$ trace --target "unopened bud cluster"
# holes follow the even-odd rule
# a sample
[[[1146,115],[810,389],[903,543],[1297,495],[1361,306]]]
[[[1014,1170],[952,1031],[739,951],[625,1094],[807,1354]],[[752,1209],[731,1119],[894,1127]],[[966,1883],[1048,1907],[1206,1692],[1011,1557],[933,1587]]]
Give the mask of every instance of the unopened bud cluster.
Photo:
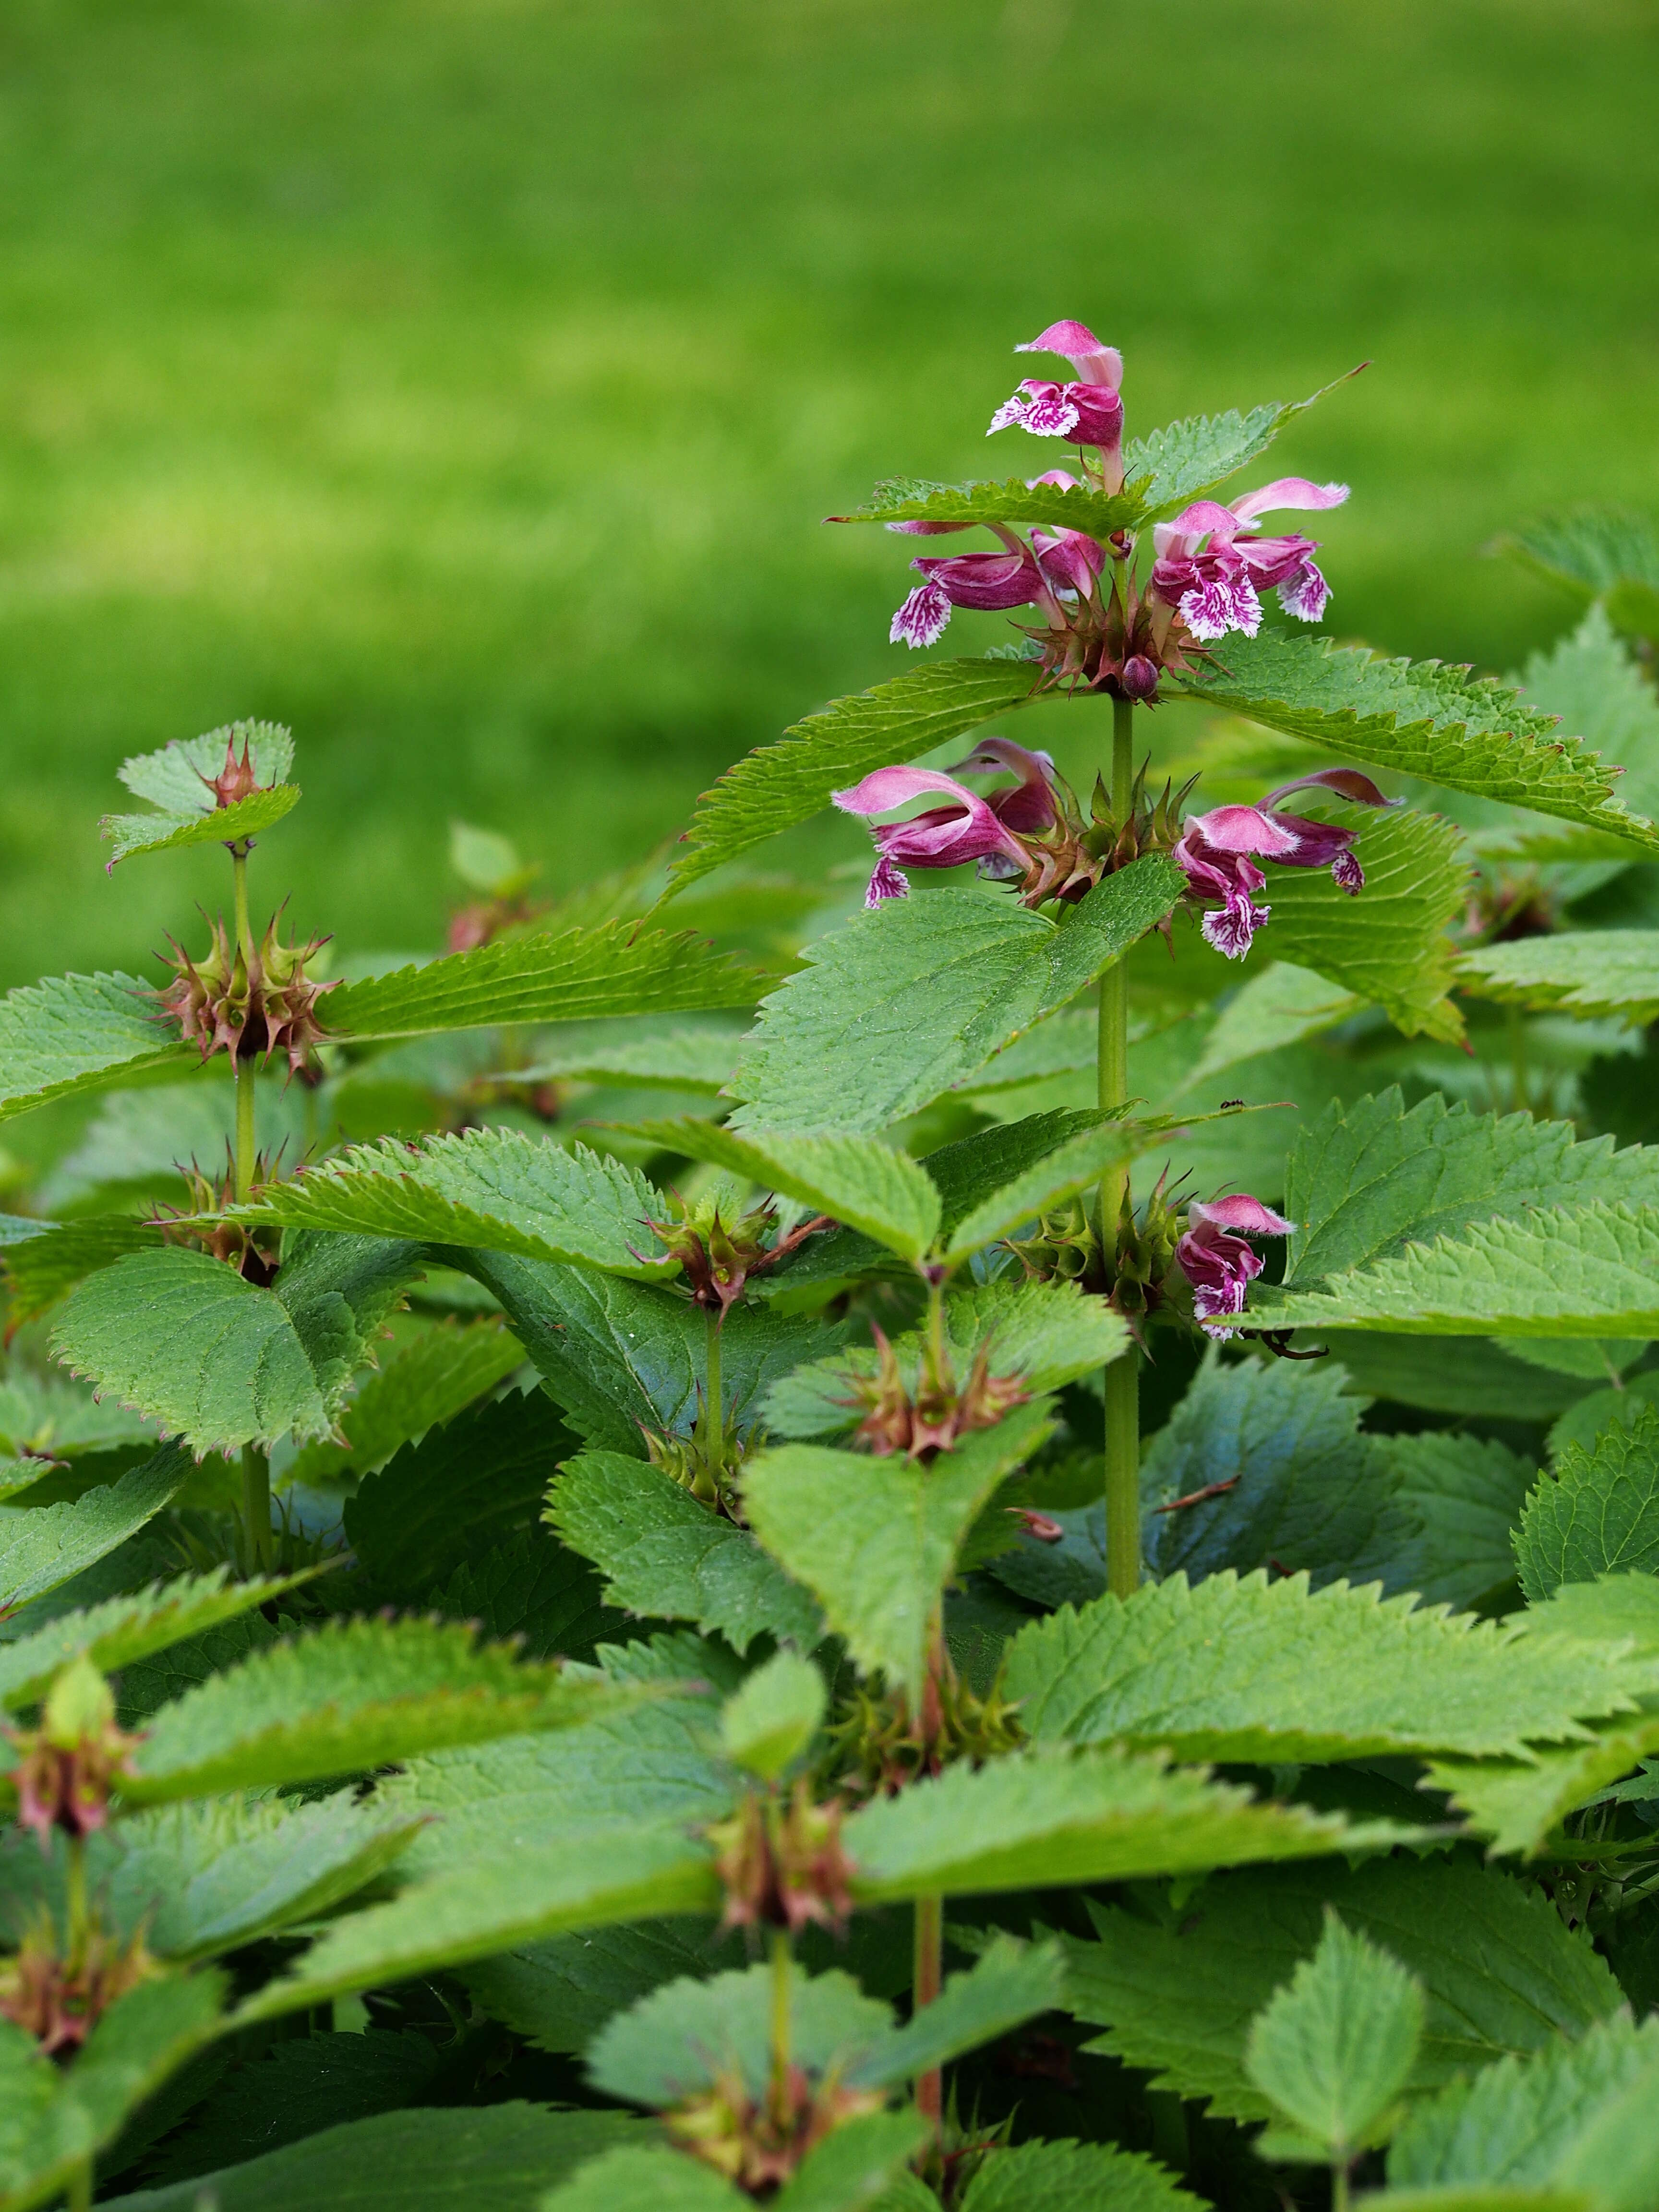
[[[307,975],[307,965],[327,940],[315,938],[301,946],[282,945],[276,917],[259,942],[246,955],[218,917],[210,925],[212,942],[208,954],[198,963],[173,942],[175,981],[156,994],[162,1011],[179,1022],[183,1038],[198,1045],[204,1061],[220,1050],[238,1060],[268,1060],[276,1052],[286,1055],[291,1074],[306,1071],[311,1052],[326,1036],[316,1015],[317,1001],[335,984],[314,982]]]

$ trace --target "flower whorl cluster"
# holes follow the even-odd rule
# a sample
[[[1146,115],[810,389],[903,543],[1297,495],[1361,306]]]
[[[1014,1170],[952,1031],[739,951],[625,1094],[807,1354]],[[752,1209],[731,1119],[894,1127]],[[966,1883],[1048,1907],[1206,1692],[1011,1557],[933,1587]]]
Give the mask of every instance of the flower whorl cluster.
[[[269,1059],[276,1052],[286,1054],[291,1075],[306,1072],[313,1050],[327,1035],[316,1017],[317,1001],[336,983],[312,981],[305,969],[326,939],[316,938],[301,945],[283,945],[278,936],[278,917],[273,917],[260,943],[246,957],[219,917],[210,923],[212,943],[208,955],[196,962],[173,939],[175,981],[155,994],[163,1012],[179,1022],[183,1039],[198,1044],[203,1060],[222,1049],[235,1059]]]
[[[1331,592],[1315,560],[1317,543],[1301,535],[1260,536],[1260,520],[1269,512],[1328,510],[1347,500],[1348,487],[1285,477],[1226,503],[1201,498],[1152,528],[1154,562],[1144,587],[1136,580],[1134,536],[1123,527],[1102,540],[1073,528],[1033,527],[1028,538],[1005,523],[900,519],[886,525],[896,534],[935,537],[983,526],[1001,541],[1002,551],[915,558],[911,565],[922,577],[892,617],[890,640],[918,649],[937,643],[956,608],[1008,611],[1030,606],[1040,619],[1026,631],[1040,647],[1044,681],[1086,685],[1139,702],[1155,702],[1161,673],[1187,668],[1230,631],[1255,636],[1261,620],[1261,592],[1273,588],[1285,613],[1307,623],[1322,620]],[[1077,447],[1081,477],[1054,469],[1028,480],[1028,487],[1085,488],[1110,498],[1124,490],[1122,355],[1077,320],[1063,319],[1015,350],[1054,354],[1069,361],[1072,381],[1028,379],[994,414],[988,435],[1012,427]]]

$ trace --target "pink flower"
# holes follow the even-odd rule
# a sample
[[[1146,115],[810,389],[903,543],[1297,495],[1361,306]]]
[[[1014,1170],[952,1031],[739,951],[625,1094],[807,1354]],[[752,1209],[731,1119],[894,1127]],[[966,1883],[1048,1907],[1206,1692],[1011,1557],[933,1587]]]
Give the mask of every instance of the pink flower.
[[[1013,772],[1020,780],[1013,787],[990,794],[987,802],[1007,830],[1021,832],[1040,832],[1052,827],[1057,817],[1053,796],[1054,763],[1051,756],[1043,751],[1032,751],[1003,737],[981,738],[969,756],[951,767],[948,774]]]
[[[1029,857],[993,805],[941,772],[892,765],[872,772],[854,787],[831,794],[840,810],[866,817],[887,811],[925,793],[944,793],[951,803],[927,811],[906,821],[872,828],[879,857],[866,894],[866,908],[908,895],[908,884],[901,866],[945,867],[994,858],[1012,862],[1023,874]]]
[[[1099,447],[1115,463],[1120,451],[1123,425],[1123,406],[1120,393],[1124,366],[1120,351],[1102,343],[1084,324],[1064,319],[1048,327],[1036,339],[1015,348],[1016,351],[1054,353],[1068,359],[1074,373],[1073,380],[1063,383],[1041,380],[1024,380],[1018,391],[994,414],[987,435],[1017,424],[1036,435],[1066,437],[1078,443]]]
[[[1272,508],[1324,509],[1339,505],[1349,496],[1347,486],[1317,485],[1302,478],[1283,478],[1224,506],[1208,500],[1194,502],[1171,521],[1153,526],[1156,557],[1149,584],[1152,594],[1179,611],[1195,640],[1211,643],[1233,629],[1254,637],[1261,623],[1261,590],[1276,587],[1282,609],[1301,620],[1319,621],[1331,594],[1313,559],[1317,544],[1300,536],[1259,538],[1253,532],[1259,515]]]
[[[1214,1316],[1237,1316],[1244,1310],[1247,1285],[1262,1271],[1263,1261],[1244,1240],[1247,1236],[1285,1236],[1292,1233],[1295,1224],[1246,1194],[1189,1205],[1187,1229],[1177,1243],[1174,1257],[1193,1288],[1194,1313],[1209,1336],[1224,1340],[1237,1333],[1229,1327],[1212,1325]]]
[[[918,647],[933,645],[943,633],[954,606],[1001,611],[1037,601],[1054,608],[1052,591],[1037,562],[1026,547],[998,552],[916,559],[910,565],[925,577],[925,583],[913,590],[894,616],[890,630],[890,641]]]
[[[1331,789],[1358,803],[1384,808],[1392,804],[1370,779],[1353,769],[1320,770],[1280,787],[1258,806],[1230,805],[1188,818],[1171,854],[1197,895],[1221,901],[1219,911],[1206,912],[1200,927],[1206,940],[1228,958],[1241,958],[1249,951],[1255,932],[1270,919],[1271,908],[1254,902],[1267,879],[1254,861],[1262,858],[1295,867],[1329,866],[1334,881],[1352,896],[1364,886],[1364,870],[1352,850],[1356,831],[1273,808],[1273,802],[1295,790],[1310,786]]]

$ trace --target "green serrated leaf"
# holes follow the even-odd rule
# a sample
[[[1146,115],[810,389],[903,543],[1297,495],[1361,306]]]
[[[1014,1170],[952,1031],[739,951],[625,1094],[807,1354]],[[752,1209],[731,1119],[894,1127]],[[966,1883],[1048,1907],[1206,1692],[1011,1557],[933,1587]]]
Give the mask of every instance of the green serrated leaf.
[[[266,2154],[121,2199],[128,2212],[198,2212],[205,2200],[229,2212],[363,2212],[376,2201],[399,2212],[452,2212],[486,2180],[491,2212],[537,2212],[550,2188],[635,2130],[638,2122],[616,2112],[550,2110],[541,2105],[514,2101],[483,2106],[394,2111],[322,2130]],[[669,2212],[659,2198],[650,2212]]]
[[[1186,1082],[1194,1087],[1246,1060],[1305,1041],[1340,1024],[1360,1010],[1365,1000],[1361,993],[1337,988],[1321,973],[1275,958],[1273,963],[1246,979],[1220,1010]],[[1092,1055],[1078,1064],[1093,1066]]]
[[[209,1176],[223,1174],[234,1137],[235,1086],[225,1065],[204,1079],[148,1085],[107,1094],[78,1142],[42,1176],[34,1200],[46,1216],[97,1197],[106,1206],[126,1205],[137,1197],[175,1198],[186,1167]],[[305,1085],[286,1085],[275,1073],[255,1081],[257,1146],[264,1154],[293,1163],[304,1155],[307,1142],[306,1118],[316,1103]]]
[[[1125,474],[1142,493],[1148,521],[1162,518],[1214,489],[1266,450],[1285,423],[1358,372],[1351,370],[1300,402],[1264,404],[1243,415],[1232,409],[1216,416],[1188,417],[1128,442],[1124,452]]]
[[[733,2076],[757,2102],[763,2095],[770,2075],[772,1968],[759,1964],[706,1980],[688,1978],[671,1982],[612,2020],[597,2039],[587,2057],[590,2079],[603,2094],[647,2107],[665,2108],[708,2089],[724,2075]],[[789,1976],[790,2058],[813,2081],[830,2073],[841,2076],[864,2050],[891,2030],[891,2008],[863,1994],[854,1978],[840,1971],[810,1976],[796,1964]]]
[[[1364,888],[1355,896],[1344,891],[1327,870],[1292,869],[1268,863],[1262,902],[1270,906],[1273,917],[1267,941],[1274,957],[1296,963],[1382,1008],[1405,1036],[1425,1034],[1443,1042],[1461,1041],[1464,1022],[1448,995],[1455,980],[1448,929],[1466,907],[1469,872],[1457,828],[1434,815],[1401,811],[1378,815],[1374,810],[1321,803],[1306,807],[1310,817],[1340,823],[1358,831],[1352,852],[1364,870]]]
[[[1558,735],[1555,718],[1523,704],[1514,690],[1445,664],[1383,659],[1364,648],[1266,630],[1254,639],[1230,635],[1210,665],[1168,682],[1172,692],[1241,714],[1251,720],[1357,760],[1411,775],[1451,790],[1503,801],[1622,836],[1636,852],[1659,853],[1659,827],[1623,807],[1607,769],[1571,734]]]
[[[217,842],[226,843],[247,839],[273,826],[290,811],[302,795],[298,787],[284,784],[257,791],[230,806],[204,813],[199,811],[108,815],[100,819],[100,834],[114,846],[106,866],[110,873],[120,861],[140,854],[179,848]]]
[[[272,1184],[256,1204],[230,1210],[234,1219],[503,1251],[533,1259],[571,1261],[647,1280],[675,1271],[648,1223],[665,1211],[663,1198],[639,1171],[576,1143],[570,1148],[509,1128],[483,1128],[428,1139],[417,1152],[394,1138],[351,1149],[288,1182]]]
[[[1422,1984],[1426,1998],[1425,2037],[1407,2087],[1414,2094],[1434,2089],[1507,2053],[1538,2051],[1577,2037],[1620,2007],[1621,1992],[1605,1961],[1567,1928],[1548,1899],[1535,1889],[1463,1856],[1249,1869],[1211,1879],[1180,1911],[1158,1923],[1120,1908],[1089,1907],[1099,1942],[1066,1941],[1069,2008],[1079,2020],[1108,2027],[1090,2047],[1152,2072],[1152,2086],[1207,2101],[1212,2115],[1254,2122],[1269,2117],[1268,2102],[1243,2072],[1249,2021],[1318,1942],[1327,1908],[1397,1958]]]
[[[245,719],[190,739],[174,740],[157,750],[125,759],[117,772],[119,780],[133,795],[171,813],[210,812],[216,806],[210,784],[224,768],[228,747],[234,746],[239,759],[246,752],[258,784],[263,787],[287,783],[293,766],[294,745],[291,733],[283,725]]]
[[[125,1080],[170,1064],[185,1065],[197,1056],[195,1048],[179,1041],[176,1024],[160,1013],[154,994],[140,979],[114,971],[88,976],[72,974],[12,991],[0,1000],[0,1121],[56,1099]]]
[[[575,1443],[543,1391],[510,1392],[430,1431],[418,1443],[400,1449],[379,1473],[367,1478],[343,1506],[344,1531],[376,1591],[404,1602],[427,1592],[452,1571],[459,1552],[480,1549],[533,1520],[552,1470]]]
[[[1061,1953],[1054,1943],[1026,1944],[999,1930],[969,1970],[950,1975],[933,2003],[915,2011],[905,2025],[880,2033],[851,2064],[847,2077],[853,2086],[893,2087],[1010,2033],[1032,2017],[1057,2008],[1063,2002],[1064,1969]]]
[[[689,1973],[701,1977],[742,1960],[742,1942],[712,1931],[708,1921],[690,1916],[644,1920],[544,1939],[469,1964],[460,1975],[478,2005],[538,2049],[561,2055],[581,2052],[614,2014],[669,1981]]]
[[[735,1066],[742,1028],[654,1029],[647,1035],[632,1034],[620,1023],[603,1021],[587,1025],[574,1024],[539,1048],[530,1066],[501,1070],[495,1079],[515,1084],[569,1081],[599,1082],[635,1088],[718,1092],[726,1085]]]
[[[5,1246],[4,1260],[9,1318],[19,1323],[40,1317],[86,1277],[131,1253],[158,1248],[166,1241],[160,1225],[127,1214],[114,1213],[93,1216],[64,1224],[41,1224],[40,1233]]]
[[[912,479],[892,479],[878,484],[866,505],[829,520],[840,523],[890,522],[910,520],[963,523],[1031,524],[1081,532],[1098,540],[1139,527],[1146,512],[1137,485],[1109,495],[1081,483],[1064,486],[1014,477],[1003,481],[983,480],[956,485]]]
[[[955,885],[884,905],[816,941],[808,952],[810,964],[765,1002],[732,1087],[746,1102],[732,1120],[744,1131],[807,1134],[832,1122],[842,1132],[873,1132],[920,1107],[975,1070],[1000,1046],[1072,1000],[1172,908],[1185,881],[1164,857],[1150,854],[1103,880],[1056,926],[996,891]]]
[[[963,1764],[861,1809],[846,1822],[842,1839],[854,1868],[852,1893],[862,1902],[1061,1886],[1197,1870],[1262,1859],[1293,1859],[1390,1842],[1411,1832],[1380,1825],[1364,1829],[1297,1806],[1255,1802],[1245,1790],[1212,1781],[1201,1771],[1172,1769],[1159,1757],[1111,1744],[1076,1751],[1041,1745],[975,1769]]]
[[[0,1603],[9,1610],[48,1594],[114,1551],[167,1505],[190,1474],[190,1455],[177,1444],[167,1444],[139,1467],[129,1470],[114,1483],[92,1489],[80,1498],[40,1508],[0,1507]]]
[[[342,987],[328,994],[320,1011],[331,1037],[366,1041],[503,1025],[753,1005],[769,981],[689,933],[672,934],[623,920],[561,933],[508,939]]]
[[[231,1790],[292,1784],[380,1766],[442,1745],[476,1742],[520,1731],[575,1726],[617,1697],[600,1685],[566,1679],[557,1664],[520,1662],[509,1646],[476,1646],[470,1626],[419,1620],[365,1620],[342,1623],[269,1647],[156,1711],[122,1788],[137,1804],[167,1802]]]
[[[333,1481],[348,1468],[365,1475],[382,1465],[400,1446],[453,1419],[495,1388],[524,1362],[523,1350],[495,1316],[465,1323],[448,1316],[396,1346],[379,1370],[371,1372],[343,1410],[337,1425],[347,1443],[313,1444],[300,1453],[288,1469],[288,1482],[318,1486]]]
[[[250,1284],[234,1268],[197,1250],[172,1245],[131,1254],[82,1283],[63,1304],[52,1339],[54,1353],[67,1365],[185,1440],[198,1455],[211,1450],[232,1453],[251,1441],[266,1446],[291,1435],[304,1441],[331,1434],[335,1411],[374,1330],[419,1263],[416,1247],[334,1237],[302,1250],[286,1264],[274,1291]]]
[[[971,1434],[926,1468],[905,1457],[874,1458],[798,1443],[769,1448],[745,1463],[742,1478],[744,1509],[757,1537],[793,1579],[812,1591],[858,1662],[919,1699],[925,1675],[930,1626],[966,1533],[1000,1482],[1033,1453],[1053,1429],[1051,1407],[1040,1400],[1017,1408],[995,1428]]]
[[[1638,635],[1659,636],[1659,542],[1648,519],[1610,509],[1589,508],[1541,518],[1499,540],[1499,545],[1518,555],[1527,564],[1551,580],[1605,600],[1610,616],[1621,629]]]
[[[823,1677],[810,1660],[786,1650],[779,1651],[752,1673],[721,1708],[721,1745],[729,1761],[765,1782],[775,1781],[802,1753],[814,1737],[824,1717],[828,1698]]]
[[[1639,1411],[1632,1426],[1606,1429],[1589,1449],[1571,1443],[1563,1450],[1552,1474],[1542,1474],[1528,1500],[1514,1543],[1522,1587],[1529,1601],[1539,1603],[1565,1583],[1592,1582],[1603,1573],[1659,1571],[1659,1411],[1649,1405]]]
[[[664,2146],[615,2148],[597,2158],[539,2201],[538,2212],[743,2212],[745,2198],[711,2166]]]
[[[680,854],[671,867],[667,899],[765,839],[807,819],[830,802],[833,791],[852,786],[876,767],[909,760],[1024,703],[1034,695],[1038,671],[1029,664],[988,658],[937,662],[834,704],[791,727],[778,743],[756,750],[734,765],[699,799]]]
[[[1193,1124],[1159,1119],[1149,1121],[1108,1121],[1066,1139],[1006,1184],[995,1189],[953,1224],[945,1257],[958,1261],[1013,1234],[1022,1224],[1098,1183],[1104,1175],[1185,1133]],[[1205,1122],[1222,1117],[1199,1115],[1193,1120]]]
[[[639,1459],[605,1451],[588,1451],[562,1468],[549,1494],[547,1518],[567,1545],[605,1570],[606,1601],[648,1617],[690,1620],[724,1637],[742,1654],[758,1635],[769,1634],[810,1650],[822,1638],[823,1625],[811,1595],[784,1573],[750,1534],[682,1489],[667,1473]]]
[[[1184,1575],[1030,1624],[1010,1648],[1006,1685],[1029,1734],[1039,1741],[1115,1741],[1165,1747],[1179,1757],[1243,1761],[1326,1760],[1455,1750],[1474,1757],[1525,1756],[1528,1744],[1589,1741],[1587,1721],[1629,1711],[1633,1686],[1611,1648],[1547,1643],[1503,1626],[1338,1583],[1311,1595],[1303,1574],[1269,1583],[1265,1571],[1240,1578],[1229,1571],[1188,1588]]]
[[[1243,2057],[1244,2073],[1273,2107],[1333,2163],[1345,2162],[1369,2142],[1406,2085],[1417,2061],[1426,2014],[1422,1987],[1398,1960],[1360,1934],[1352,1933],[1328,1905],[1323,1931],[1312,1958],[1304,1960],[1251,2023]]]
[[[940,1218],[939,1194],[923,1167],[908,1156],[871,1138],[840,1133],[806,1137],[778,1136],[765,1129],[744,1136],[713,1122],[689,1117],[681,1121],[629,1124],[627,1131],[673,1152],[720,1166],[823,1212],[910,1261],[921,1261],[933,1244]]]
[[[1059,2140],[992,2149],[979,2166],[963,2201],[963,2212],[1097,2212],[1106,2205],[1114,2212],[1194,2212],[1201,2202],[1178,2186],[1173,2176],[1147,2156],[1109,2144]]]
[[[1033,1395],[1046,1394],[1103,1366],[1121,1353],[1128,1343],[1127,1326],[1100,1300],[1065,1282],[1000,1281],[951,1291],[945,1299],[945,1340],[955,1375],[965,1379],[981,1348],[988,1348],[991,1373],[1022,1376]],[[868,1346],[857,1346],[800,1369],[773,1385],[765,1402],[763,1419],[769,1432],[802,1440],[844,1433],[860,1418],[854,1385],[876,1374],[878,1355]],[[924,1332],[919,1328],[897,1336],[892,1346],[907,1389],[915,1390],[924,1350]]]
[[[106,1674],[271,1601],[310,1577],[308,1572],[238,1583],[229,1581],[228,1569],[204,1575],[188,1576],[86,1608],[67,1611],[32,1633],[0,1645],[0,1705],[15,1710],[37,1701],[61,1667],[83,1655]],[[38,1509],[31,1519],[48,1511],[75,1512],[76,1507]]]
[[[1659,930],[1575,931],[1494,944],[1461,954],[1456,963],[1457,987],[1469,996],[1525,1006],[1534,1011],[1559,1011],[1577,1018],[1616,1018],[1644,1026],[1659,1014]]]
[[[1580,2186],[1584,2181],[1638,2183],[1634,2203],[1650,2203],[1640,2171],[1587,2174],[1577,2160],[1594,2145],[1594,2132],[1633,2093],[1645,2096],[1649,2108],[1647,2179],[1656,2178],[1650,2102],[1659,2085],[1659,2022],[1635,2025],[1626,2014],[1593,2023],[1578,2040],[1557,2040],[1523,2057],[1510,2056],[1415,2107],[1389,2151],[1388,2168],[1390,2188],[1440,2189],[1462,2184]]]

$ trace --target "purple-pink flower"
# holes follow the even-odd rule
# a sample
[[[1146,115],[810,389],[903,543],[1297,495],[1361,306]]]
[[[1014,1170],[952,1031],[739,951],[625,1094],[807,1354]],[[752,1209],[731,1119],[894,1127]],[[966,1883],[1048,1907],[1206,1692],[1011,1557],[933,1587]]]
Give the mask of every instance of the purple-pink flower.
[[[1052,353],[1067,359],[1074,373],[1072,381],[1024,379],[1018,391],[995,411],[987,434],[1018,425],[1036,435],[1065,437],[1077,443],[1098,447],[1106,458],[1109,476],[1115,470],[1119,481],[1107,489],[1121,489],[1120,456],[1124,416],[1121,391],[1124,366],[1120,351],[1101,342],[1087,326],[1069,319],[1052,324],[1034,340],[1016,348],[1016,351]]]
[[[1188,1206],[1187,1229],[1176,1245],[1175,1259],[1193,1288],[1194,1313],[1209,1336],[1224,1340],[1237,1333],[1230,1327],[1216,1325],[1217,1317],[1238,1316],[1243,1310],[1248,1284],[1262,1272],[1263,1261],[1244,1238],[1253,1235],[1286,1236],[1296,1225],[1250,1195],[1240,1194]]]
[[[917,648],[934,644],[945,630],[954,606],[1000,611],[1046,599],[1052,605],[1052,593],[1036,559],[1026,547],[1000,552],[915,559],[911,564],[927,580],[911,592],[892,618],[889,639]]]
[[[1351,895],[1358,893],[1366,878],[1352,848],[1356,831],[1282,811],[1273,804],[1294,790],[1311,787],[1330,789],[1353,801],[1382,808],[1392,804],[1370,779],[1354,769],[1320,770],[1280,787],[1257,805],[1228,805],[1188,817],[1171,854],[1197,895],[1221,901],[1219,909],[1205,913],[1200,927],[1207,941],[1229,958],[1242,958],[1249,950],[1255,932],[1270,919],[1271,908],[1254,902],[1267,879],[1255,860],[1264,858],[1294,867],[1329,867],[1335,883]]]
[[[1148,586],[1154,596],[1178,611],[1194,640],[1211,643],[1234,629],[1253,637],[1261,627],[1261,591],[1276,587],[1284,611],[1303,621],[1319,621],[1330,596],[1328,586],[1314,561],[1317,543],[1297,535],[1264,538],[1253,534],[1257,518],[1272,508],[1326,509],[1340,504],[1350,495],[1345,484],[1318,485],[1293,477],[1277,480],[1224,506],[1206,499],[1192,503],[1171,521],[1153,526],[1155,559]]]
[[[982,799],[941,772],[892,765],[872,772],[856,786],[831,794],[840,810],[866,817],[887,811],[924,794],[944,794],[950,802],[902,822],[872,827],[879,857],[866,891],[865,905],[872,908],[890,899],[907,896],[909,885],[901,869],[906,865],[940,868],[997,857],[1013,863],[1023,875],[1029,857],[997,810],[996,799],[1018,800],[1024,784],[989,800]]]
[[[1029,750],[1006,738],[992,737],[979,740],[970,754],[946,771],[951,775],[1012,772],[1020,779],[1017,786],[992,794],[988,802],[1008,830],[1037,834],[1052,827],[1057,817],[1053,790],[1054,764],[1049,753]]]

